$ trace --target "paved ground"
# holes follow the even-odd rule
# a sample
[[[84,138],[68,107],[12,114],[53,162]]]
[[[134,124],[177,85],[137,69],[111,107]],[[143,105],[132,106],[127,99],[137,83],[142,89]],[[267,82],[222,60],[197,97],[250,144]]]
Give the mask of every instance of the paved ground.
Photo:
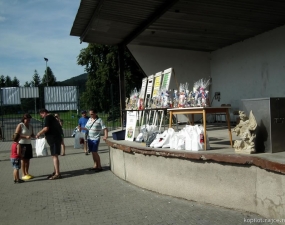
[[[108,148],[105,143],[101,143],[100,150],[100,154],[104,171],[99,173],[90,172],[86,170],[92,166],[92,161],[91,156],[85,156],[82,150],[69,147],[66,149],[67,155],[60,158],[61,168],[63,179],[51,181],[46,179],[46,176],[52,172],[52,164],[51,157],[47,157],[35,158],[31,160],[30,172],[35,178],[22,184],[13,184],[12,169],[9,158],[8,143],[1,142],[0,145],[0,169],[1,173],[0,194],[0,225],[16,225],[21,224],[38,225],[42,224],[53,225],[102,225],[116,224],[120,225],[161,224],[228,224],[232,225],[239,224],[246,224],[253,220],[262,219],[259,215],[227,209],[210,205],[184,200],[162,195],[139,188],[120,179],[113,174],[109,169],[109,157]],[[66,140],[67,144],[73,143],[73,139]],[[253,224],[267,224],[260,222],[256,222]]]

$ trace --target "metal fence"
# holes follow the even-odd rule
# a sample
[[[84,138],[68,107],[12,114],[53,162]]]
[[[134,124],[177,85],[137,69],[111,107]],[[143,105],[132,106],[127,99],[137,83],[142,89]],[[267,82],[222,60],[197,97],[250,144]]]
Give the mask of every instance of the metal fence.
[[[15,132],[16,127],[20,123],[24,113],[19,111],[15,113],[2,113],[0,118],[1,120],[0,125],[1,123],[1,141],[12,141],[12,136]],[[63,121],[63,131],[65,137],[72,137],[74,130],[78,125],[78,121],[82,114],[78,114],[77,111],[53,111],[52,114],[58,113]],[[118,119],[110,121],[109,114],[103,113],[98,113],[98,116],[102,119],[109,131],[116,129],[120,126],[120,122]],[[33,127],[35,134],[43,128],[43,120],[38,113],[30,112],[32,118],[30,122]],[[4,111],[2,106],[2,112]]]

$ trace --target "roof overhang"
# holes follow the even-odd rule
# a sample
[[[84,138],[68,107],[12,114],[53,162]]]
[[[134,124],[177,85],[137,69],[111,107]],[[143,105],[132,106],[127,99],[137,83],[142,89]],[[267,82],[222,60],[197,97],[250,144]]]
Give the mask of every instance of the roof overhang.
[[[205,51],[210,52],[249,38],[281,26],[285,25],[285,1],[279,0],[182,0],[142,0],[81,0],[80,5],[71,30],[70,35],[79,37],[82,42],[94,43],[110,45],[125,45],[130,44],[171,48]]]

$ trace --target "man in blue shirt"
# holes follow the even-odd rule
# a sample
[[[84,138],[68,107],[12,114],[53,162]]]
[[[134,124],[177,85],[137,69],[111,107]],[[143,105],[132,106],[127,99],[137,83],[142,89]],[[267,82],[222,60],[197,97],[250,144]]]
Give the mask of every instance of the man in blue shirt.
[[[86,114],[88,113],[84,110],[81,112],[82,116],[79,120],[78,125],[79,132],[80,131],[84,133],[85,133],[84,144],[84,151],[86,155],[88,155],[87,144],[87,142],[88,130],[83,130],[80,128],[84,128],[86,124],[89,119],[89,118]]]

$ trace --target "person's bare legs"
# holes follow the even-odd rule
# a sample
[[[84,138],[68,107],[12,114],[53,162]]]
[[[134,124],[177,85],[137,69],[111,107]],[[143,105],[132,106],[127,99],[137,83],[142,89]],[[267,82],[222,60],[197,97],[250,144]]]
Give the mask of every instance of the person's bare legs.
[[[63,157],[65,154],[65,148],[64,139],[62,139],[61,146],[62,153],[61,154]]]
[[[87,143],[88,142],[84,141],[84,151],[86,154],[87,150]]]
[[[26,174],[29,174],[29,171],[30,159],[26,159]]]
[[[100,168],[98,169],[102,168],[101,165],[100,157],[98,153],[99,152],[92,152],[92,155],[94,163],[94,168]]]
[[[22,170],[22,175],[23,177],[27,175],[28,174],[27,169],[27,159],[23,159],[21,160]]]
[[[14,181],[18,181],[20,179],[19,176],[19,170],[18,169],[14,169],[13,173],[14,179]]]
[[[54,155],[52,156],[54,167],[54,171],[55,175],[59,175],[60,173],[59,166],[59,162],[58,155]]]

